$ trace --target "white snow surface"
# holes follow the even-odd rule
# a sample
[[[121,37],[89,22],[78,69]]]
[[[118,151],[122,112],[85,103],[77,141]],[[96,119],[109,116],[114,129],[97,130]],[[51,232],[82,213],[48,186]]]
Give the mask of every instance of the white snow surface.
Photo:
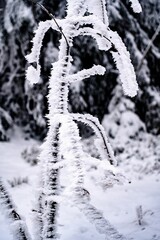
[[[123,185],[114,185],[113,187],[105,185],[104,173],[103,166],[96,171],[94,168],[90,168],[90,164],[86,165],[87,177],[88,175],[85,185],[88,190],[92,205],[102,212],[104,217],[121,233],[128,239],[137,240],[160,240],[160,176],[158,171],[152,171],[146,174],[144,171],[139,172],[136,168],[137,158],[133,155],[130,161],[125,157],[125,150],[123,156],[123,161],[120,162],[117,168],[121,173],[122,170],[126,178],[131,179],[131,184],[125,181]],[[8,190],[17,206],[19,213],[25,217],[29,230],[32,234],[34,226],[32,222],[33,217],[32,209],[34,208],[35,192],[37,184],[39,170],[37,164],[36,166],[32,166],[25,162],[21,155],[24,149],[31,147],[36,144],[39,145],[39,143],[32,140],[24,140],[24,136],[20,133],[15,135],[10,142],[0,142],[0,175],[8,187]],[[85,216],[73,204],[73,206],[67,201],[63,201],[59,210],[58,223],[58,230],[63,240],[100,240],[105,239],[103,235],[96,232],[94,226],[89,223]],[[8,222],[3,213],[3,208],[0,208],[0,240],[13,240],[9,230]],[[7,182],[19,178],[23,178],[28,176],[28,185],[27,182],[12,188]],[[138,225],[137,209],[142,207],[142,225]],[[150,149],[145,148],[147,140],[138,145],[142,151],[151,152]],[[130,152],[134,151],[135,144],[133,140],[130,144]],[[145,166],[145,159],[139,161],[139,166]],[[121,137],[121,144],[126,144],[126,138]],[[148,161],[153,162],[155,157],[151,155]],[[68,181],[69,176],[64,175],[64,181]],[[130,118],[130,115],[127,116],[126,120]],[[105,124],[105,119],[103,123]]]

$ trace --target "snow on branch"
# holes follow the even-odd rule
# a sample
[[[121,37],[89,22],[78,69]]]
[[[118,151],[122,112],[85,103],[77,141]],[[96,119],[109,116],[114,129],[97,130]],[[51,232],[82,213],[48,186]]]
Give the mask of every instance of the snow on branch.
[[[138,0],[129,0],[130,3],[131,1],[131,6],[134,12],[136,13],[140,13],[142,10],[142,8]]]
[[[53,64],[53,68],[51,72],[51,76],[49,80],[49,88],[50,90],[48,95],[48,99],[50,111],[50,113],[48,116],[50,121],[52,121],[51,117],[54,117],[54,113],[55,114],[61,113],[65,111],[66,112],[68,108],[68,76],[71,65],[72,58],[70,57],[72,56],[67,56],[58,61]],[[62,50],[63,52],[63,48],[62,46]]]
[[[70,17],[74,17],[78,15],[78,16],[81,15],[81,16],[84,15],[85,11],[86,13],[86,3],[85,5],[86,0],[67,0],[67,15],[68,19]]]
[[[124,236],[117,231],[110,223],[110,222],[105,219],[102,213],[86,200],[83,199],[81,195],[81,198],[77,198],[75,201],[76,205],[79,209],[86,217],[89,221],[89,222],[93,224],[98,232],[103,235],[104,235],[106,240],[127,240]]]
[[[94,0],[94,4],[93,5],[93,0],[86,0],[86,4],[88,5],[88,12],[93,13],[94,16],[96,16],[101,19],[101,20],[106,26],[107,27],[109,23],[109,22],[108,18],[105,4],[105,0]]]
[[[70,75],[68,76],[70,84],[71,83],[76,81],[80,81],[82,80],[90,77],[96,75],[104,75],[105,71],[105,68],[100,65],[95,65],[91,68],[82,70],[75,74]]]
[[[78,27],[81,28],[87,27],[84,25],[91,25],[93,28],[94,29],[99,32],[102,34],[100,35],[106,35],[108,31],[107,28],[108,26],[101,21],[100,18],[94,15],[87,15],[89,16],[79,17],[73,20],[74,21],[78,23]]]
[[[62,124],[60,131],[60,144],[60,151],[63,155],[68,169],[68,173],[70,177],[68,180],[66,188],[66,192],[71,192],[69,193],[73,194],[73,190],[78,187],[78,188],[82,188],[84,183],[83,177],[84,178],[83,168],[83,164],[84,154],[81,143],[80,142],[79,130],[77,124],[73,121],[72,116],[72,115],[68,114],[70,115],[65,115],[61,116]]]
[[[27,59],[29,63],[37,62],[39,60],[40,50],[42,46],[42,42],[45,34],[48,30],[50,28],[51,28],[58,31],[59,30],[57,26],[54,22],[53,20],[46,20],[48,21],[40,22],[38,28],[35,32],[35,35],[32,42],[33,42],[33,46],[30,54],[26,56]]]
[[[131,62],[130,55],[120,37],[117,32],[114,32],[109,29],[107,29],[105,24],[104,24],[95,16],[89,15],[91,16],[86,16],[81,19],[77,33],[84,35],[89,35],[96,39],[98,46],[100,50],[109,50],[109,48],[113,47],[113,50],[111,50],[112,55],[115,62],[120,73],[120,78],[122,83],[123,89],[125,94],[131,97],[133,97],[137,94],[138,88],[138,84],[137,84],[135,72],[133,66]],[[86,25],[85,24],[91,24],[92,28],[87,27],[83,27]]]
[[[57,119],[55,119],[55,125],[50,126],[50,128],[47,136],[46,141],[43,145],[42,150],[40,157],[40,162],[42,169],[42,182],[43,180],[42,192],[41,196],[43,196],[42,227],[42,239],[57,239],[59,235],[57,232],[57,219],[58,207],[58,203],[57,199],[61,198],[60,194],[60,190],[61,186],[60,185],[59,179],[60,171],[59,173],[59,169],[58,165],[57,168],[53,168],[53,165],[61,160],[61,157],[59,149],[60,145],[60,138],[59,134],[61,125],[60,121]]]
[[[33,65],[29,66],[26,72],[26,77],[27,79],[31,84],[38,83],[40,75],[40,71],[41,67],[40,68],[39,61],[40,53],[44,36],[47,31],[51,28],[55,30],[59,31],[59,29],[53,20],[48,20],[44,22],[40,22],[38,28],[35,32],[35,35],[32,42],[33,42],[33,46],[30,54],[26,56],[27,61],[31,64]]]
[[[98,119],[89,114],[81,115],[83,114],[72,114],[72,117],[77,121],[79,121],[85,124],[91,128],[96,135],[100,141],[100,142],[97,141],[96,147],[97,147],[99,151],[101,156],[104,160],[106,157],[109,161],[111,165],[115,165],[116,163],[115,156],[114,158],[114,153],[110,144],[106,136],[106,134],[103,127],[99,122]]]
[[[127,95],[131,97],[134,97],[137,93],[138,89],[138,85],[136,79],[134,68],[131,62],[130,55],[120,37],[117,32],[114,32],[110,30],[109,32],[110,36],[110,39],[113,45],[114,49],[115,50],[111,51],[112,55],[120,74],[120,78],[124,92]]]
[[[83,27],[85,28],[81,28],[77,31],[77,35],[91,36],[96,40],[99,50],[104,50],[106,51],[110,49],[111,48],[111,44],[108,38],[103,35],[98,29],[94,29],[87,27]]]
[[[21,217],[17,212],[16,208],[13,203],[11,198],[4,185],[2,182],[1,177],[0,180],[0,203],[4,206],[3,210],[4,209],[6,215],[9,220],[11,225],[11,229],[13,236],[14,239],[17,240],[31,240],[30,236],[29,235],[27,227],[24,221]]]

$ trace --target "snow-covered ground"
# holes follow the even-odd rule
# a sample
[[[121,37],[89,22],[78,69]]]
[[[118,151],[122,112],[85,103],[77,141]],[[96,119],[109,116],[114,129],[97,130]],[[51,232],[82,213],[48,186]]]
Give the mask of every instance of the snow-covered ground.
[[[160,174],[156,171],[146,172],[148,173],[138,171],[141,168],[136,169],[133,159],[129,163],[125,164],[121,163],[118,168],[119,170],[123,169],[125,177],[131,179],[131,183],[125,182],[124,184],[116,185],[110,188],[102,186],[98,184],[93,185],[94,178],[93,173],[95,172],[88,172],[89,178],[87,183],[91,191],[90,194],[91,202],[96,208],[102,212],[104,217],[121,233],[128,239],[137,240],[160,240]],[[20,133],[9,142],[0,142],[0,175],[5,182],[12,197],[19,211],[26,219],[30,231],[33,231],[32,221],[32,212],[34,201],[34,192],[37,182],[38,169],[37,165],[32,166],[23,159],[22,153],[26,148],[30,148],[34,145],[38,143],[33,140],[25,140]],[[73,206],[73,210],[69,207],[65,209],[67,203],[62,206],[62,208],[59,213],[59,220],[61,224],[58,231],[62,231],[61,239],[66,240],[100,240],[105,239],[103,235],[98,234],[81,212]],[[12,236],[10,233],[8,221],[3,213],[3,206],[0,210],[0,240],[12,240]],[[15,182],[17,178],[22,179],[28,179],[27,183],[23,183],[14,187],[11,187],[11,182]],[[142,160],[139,165],[143,166]],[[139,223],[140,220],[141,226]]]

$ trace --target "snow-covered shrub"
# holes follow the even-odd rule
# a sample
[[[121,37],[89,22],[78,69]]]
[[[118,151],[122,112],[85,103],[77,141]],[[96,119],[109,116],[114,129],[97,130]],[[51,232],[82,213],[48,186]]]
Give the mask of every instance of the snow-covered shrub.
[[[99,50],[110,51],[117,67],[119,71],[123,89],[125,94],[132,97],[136,95],[138,88],[134,71],[130,58],[129,53],[117,32],[112,31],[109,27],[108,18],[104,0],[95,0],[95,4],[90,0],[67,0],[67,14],[65,19],[55,19],[51,13],[48,14],[52,19],[40,23],[33,39],[33,45],[31,53],[26,57],[30,65],[26,73],[27,78],[31,84],[35,84],[39,82],[41,69],[39,58],[43,40],[45,34],[50,28],[58,32],[62,35],[59,48],[58,60],[52,66],[51,75],[49,81],[49,92],[48,96],[49,110],[48,118],[49,130],[45,141],[41,148],[39,159],[41,169],[40,182],[40,187],[38,190],[37,206],[35,210],[36,230],[35,238],[44,240],[49,239],[61,239],[61,233],[59,229],[61,222],[58,222],[59,210],[66,202],[65,208],[77,208],[81,212],[94,227],[100,236],[101,233],[107,240],[116,239],[122,240],[126,238],[122,235],[105,219],[100,211],[94,207],[90,201],[92,194],[92,188],[89,189],[87,182],[87,169],[93,168],[102,173],[100,179],[95,176],[95,181],[104,189],[120,181],[114,170],[115,158],[110,144],[107,138],[104,130],[98,119],[88,114],[75,114],[69,112],[68,107],[68,94],[70,84],[89,78],[96,75],[104,75],[105,71],[104,67],[100,65],[94,65],[88,69],[84,69],[75,73],[71,73],[73,59],[70,51],[73,45],[73,39],[78,36],[91,36],[96,42]],[[89,127],[96,134],[95,145],[100,158],[94,158],[83,150],[78,127],[78,122]],[[133,9],[137,12],[141,9],[138,1],[131,1]]]
[[[103,122],[103,126],[104,126],[107,133],[110,137],[114,139],[116,138],[118,139],[125,145],[127,141],[131,139],[135,139],[141,136],[141,133],[145,131],[145,125],[134,112],[135,108],[135,106],[133,102],[128,98],[122,96],[123,94],[119,85],[115,89],[113,97],[109,105],[109,114],[104,117]]]
[[[28,163],[32,166],[36,165],[38,163],[39,147],[40,146],[35,145],[29,148],[24,149],[22,153],[21,154],[22,158]]]
[[[142,179],[144,175],[159,174],[160,170],[160,149],[159,144],[160,138],[148,133],[146,129],[145,125],[142,121],[134,112],[135,108],[135,104],[128,98],[124,97],[120,86],[117,86],[114,91],[114,93],[108,108],[109,112],[103,119],[102,123],[109,138],[113,147],[119,166],[120,166],[132,175],[133,174],[137,179]]]
[[[12,180],[8,180],[8,184],[13,188],[20,185],[24,184],[28,184],[28,177],[25,177],[21,178],[23,177],[19,177],[17,178],[13,178]]]

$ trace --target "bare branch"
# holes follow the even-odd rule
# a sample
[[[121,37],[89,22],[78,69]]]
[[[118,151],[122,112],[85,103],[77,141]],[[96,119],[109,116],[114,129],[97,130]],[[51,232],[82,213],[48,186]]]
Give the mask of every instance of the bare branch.
[[[137,74],[138,74],[141,69],[143,62],[147,54],[152,46],[153,43],[160,31],[160,23],[156,30],[151,40],[150,41],[150,42],[146,48],[144,52],[141,60],[140,63],[137,68],[137,72],[136,70]]]

